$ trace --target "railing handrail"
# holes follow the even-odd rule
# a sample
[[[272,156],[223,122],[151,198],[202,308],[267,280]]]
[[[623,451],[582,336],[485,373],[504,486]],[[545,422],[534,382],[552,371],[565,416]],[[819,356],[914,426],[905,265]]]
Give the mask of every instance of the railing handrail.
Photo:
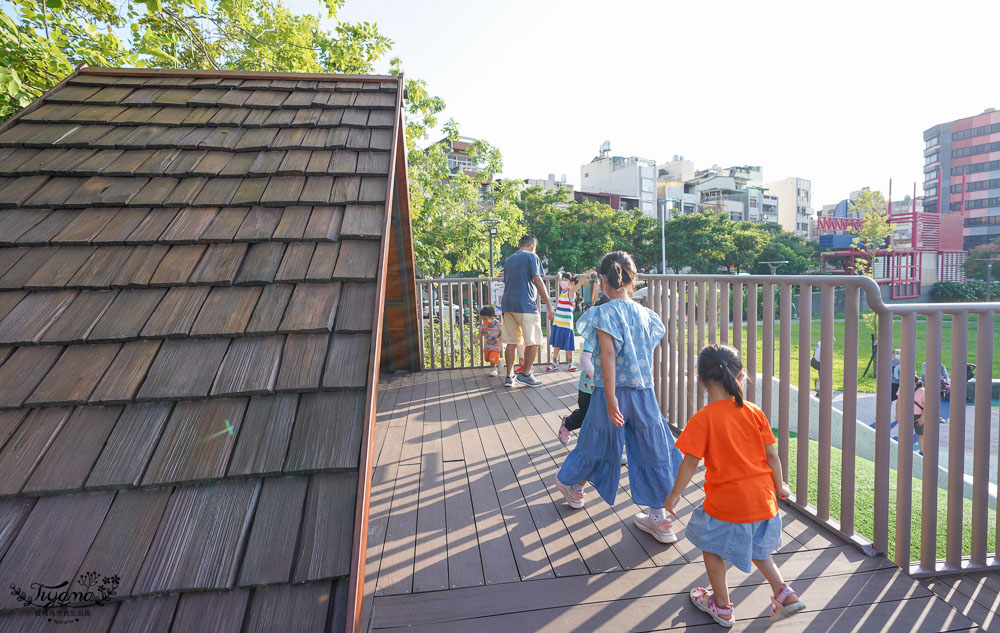
[[[745,283],[772,284],[788,282],[801,285],[834,285],[848,287],[859,287],[865,291],[866,300],[871,310],[877,314],[890,314],[899,315],[929,311],[950,313],[957,312],[983,313],[1000,311],[1000,302],[938,303],[885,303],[882,298],[880,288],[876,282],[868,277],[856,275],[757,275],[703,274],[681,275],[643,274],[638,277],[642,280],[663,280],[710,281],[730,283]],[[804,284],[802,280],[816,280],[815,282]]]
[[[638,279],[643,281],[654,280],[674,280],[681,279],[694,281],[738,283],[778,284],[786,282],[802,284],[804,280],[816,280],[807,285],[835,285],[847,287],[859,287],[865,291],[865,299],[873,313],[899,315],[932,311],[948,313],[967,312],[974,314],[1000,311],[1000,302],[936,303],[886,303],[882,298],[880,286],[869,277],[854,275],[739,275],[721,274],[693,274],[689,275],[669,274],[640,274]],[[487,282],[492,279],[488,277],[446,277],[438,278],[417,279],[418,283],[428,285],[443,283]],[[556,275],[544,275],[543,280],[554,280]],[[497,277],[492,280],[502,279]]]

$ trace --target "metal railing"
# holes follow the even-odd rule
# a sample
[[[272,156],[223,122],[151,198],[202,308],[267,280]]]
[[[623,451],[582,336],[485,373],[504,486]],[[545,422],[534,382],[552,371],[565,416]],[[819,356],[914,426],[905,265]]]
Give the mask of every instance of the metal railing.
[[[1000,568],[994,553],[1000,533],[991,486],[991,452],[994,313],[1000,311],[1000,303],[932,304],[884,304],[875,281],[857,276],[643,275],[647,288],[646,305],[661,315],[668,331],[654,352],[655,391],[663,413],[677,431],[707,400],[696,379],[696,355],[705,344],[722,342],[740,349],[750,377],[744,390],[747,399],[758,404],[775,428],[783,471],[789,480],[789,466],[795,466],[791,502],[812,518],[871,553],[890,554],[897,564],[916,575],[946,574],[961,570]],[[484,367],[482,350],[476,343],[479,307],[489,304],[488,278],[418,280],[425,368]],[[951,407],[949,425],[924,424],[924,458],[917,457],[911,440],[915,428],[912,414],[898,421],[898,442],[892,439],[896,408],[891,399],[892,349],[901,348],[900,376],[918,375],[918,356],[926,362],[927,385],[939,385],[944,326],[947,322],[950,340]],[[859,418],[859,363],[862,344],[862,295],[878,322],[874,411]],[[966,453],[966,363],[977,362],[970,465]],[[926,389],[924,420],[938,420],[942,408],[939,389]],[[900,410],[913,411],[914,385],[905,379],[897,390]],[[811,360],[817,339],[822,348],[818,384],[818,396],[813,395]],[[874,484],[857,490],[856,479],[865,468],[874,471]],[[940,429],[947,429],[947,458],[939,465]],[[546,341],[538,362],[552,362],[552,352]],[[972,505],[970,535],[963,534],[968,505]],[[814,322],[813,293],[820,294],[818,323]],[[835,293],[843,293],[842,312],[835,313]],[[974,319],[974,354],[969,351],[970,323]],[[554,297],[554,277],[545,280]],[[923,345],[917,349],[918,329],[923,333]],[[938,524],[946,527],[939,545]],[[834,392],[835,378],[842,382],[842,389]],[[914,498],[915,477],[921,493]],[[946,499],[939,509],[939,493]]]
[[[478,313],[481,307],[490,305],[490,278],[438,278],[417,280],[418,297],[421,303],[420,328],[423,338],[423,368],[428,369],[438,369],[476,367],[486,367],[482,347],[476,341],[479,331]],[[537,363],[548,363],[553,360],[552,350],[548,344],[548,336],[550,324],[545,316],[545,304],[539,297],[538,310],[542,316],[543,342]],[[554,276],[543,277],[554,305],[556,293]]]
[[[669,422],[679,430],[706,399],[696,379],[695,358],[704,344],[722,342],[740,349],[749,374],[761,377],[746,383],[746,398],[758,404],[776,429],[782,466],[787,479],[790,459],[794,459],[795,480],[789,482],[795,505],[822,524],[868,550],[888,555],[892,538],[895,563],[916,575],[946,574],[961,570],[998,568],[987,543],[1000,541],[1000,519],[990,520],[990,478],[994,313],[1000,310],[1000,303],[932,304],[885,304],[874,281],[859,276],[804,276],[660,275],[644,277],[649,287],[648,306],[661,314],[668,332],[656,352],[655,380],[659,403]],[[878,317],[874,439],[874,490],[855,490],[858,456],[858,376],[862,289],[869,308]],[[900,416],[894,461],[891,454],[894,411],[891,395],[893,340],[899,326],[900,376],[918,375],[918,351],[926,362],[926,385],[924,424],[924,455],[920,469],[914,472],[913,415]],[[971,475],[966,474],[966,365],[970,360],[968,352],[969,320],[975,318],[976,379]],[[951,417],[947,427],[937,425],[941,409],[942,324],[950,316]],[[843,343],[843,391],[838,413],[842,437],[833,437],[834,403],[835,328]],[[810,360],[814,352],[812,294],[820,292],[818,399],[812,395]],[[914,381],[901,380],[898,393],[900,411],[913,411]],[[855,515],[859,494],[872,496],[873,516],[862,519]],[[840,444],[839,490],[831,483],[833,444]],[[846,294],[842,328],[834,309],[834,289],[843,289]],[[948,430],[947,465],[939,465],[940,427]],[[895,521],[890,525],[890,473],[895,460]],[[971,497],[971,536],[963,538],[966,497]],[[938,556],[938,524],[945,522],[944,558]],[[792,330],[797,329],[797,375],[793,379]],[[923,322],[924,346],[917,349],[918,320]],[[946,496],[946,507],[938,514],[939,484]],[[791,428],[793,385],[796,389],[795,429]],[[920,497],[913,499],[914,477],[922,482]],[[791,307],[797,289],[798,319],[793,321]],[[796,455],[789,455],[792,433],[796,435]],[[859,533],[859,523],[871,524],[870,534]],[[835,493],[839,493],[839,507],[830,508]],[[810,465],[811,441],[818,458]],[[913,521],[919,521],[918,535],[910,532]],[[777,337],[777,368],[773,362]]]

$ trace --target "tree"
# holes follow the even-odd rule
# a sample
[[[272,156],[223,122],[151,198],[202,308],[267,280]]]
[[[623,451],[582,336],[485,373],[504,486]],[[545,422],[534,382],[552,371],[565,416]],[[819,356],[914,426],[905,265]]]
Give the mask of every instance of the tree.
[[[852,247],[861,254],[861,259],[855,259],[855,269],[857,273],[875,280],[875,268],[878,251],[888,249],[888,239],[893,233],[893,224],[888,221],[888,214],[886,201],[880,192],[873,192],[866,187],[854,201],[854,207],[862,216],[862,226],[852,241]],[[873,312],[865,312],[862,318],[871,331],[874,332],[872,340],[874,351],[878,326],[878,316]],[[878,368],[876,363],[875,370],[877,375]]]
[[[788,263],[781,266],[778,273],[788,275],[799,275],[811,272],[820,267],[818,243],[809,241],[793,233],[784,231],[780,224],[774,223],[759,224],[761,230],[765,232],[769,238],[757,261],[787,261]],[[765,265],[757,264],[754,271],[758,273],[769,273],[770,269]]]
[[[966,274],[969,278],[976,279],[986,279],[987,273],[987,260],[995,258],[1000,258],[1000,238],[974,248],[969,254],[967,259],[964,264]],[[1000,272],[1000,266],[997,271]]]
[[[726,257],[733,249],[731,225],[734,223],[727,217],[715,211],[709,210],[680,216],[669,221],[666,226],[665,235],[667,266],[678,271],[688,266],[694,273],[714,273],[726,265]]]
[[[320,15],[295,15],[279,0],[69,0],[10,0],[4,11],[0,11],[0,119],[7,119],[67,76],[78,65],[316,72],[367,73],[393,43],[379,32],[376,25],[365,22],[354,24],[338,22],[331,32],[320,28]],[[334,18],[346,0],[320,0],[329,18]]]
[[[743,221],[739,222],[733,222],[730,234],[730,246],[725,255],[725,264],[727,268],[734,268],[737,273],[750,269],[758,262],[763,251],[770,240],[770,236],[756,224],[749,222]]]

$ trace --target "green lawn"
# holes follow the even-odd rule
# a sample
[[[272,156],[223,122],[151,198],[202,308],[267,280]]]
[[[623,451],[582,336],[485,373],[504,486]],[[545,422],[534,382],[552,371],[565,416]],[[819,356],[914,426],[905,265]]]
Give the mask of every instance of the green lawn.
[[[874,464],[868,460],[857,458],[855,469],[855,531],[870,540],[873,536],[873,522],[875,478]],[[913,504],[911,531],[911,559],[920,560],[920,535],[922,482],[914,478],[912,494]],[[840,520],[841,450],[831,447],[831,516]],[[939,488],[937,498],[937,558],[945,558],[947,493]],[[894,559],[895,553],[896,490],[897,472],[891,469],[889,497],[889,559]],[[818,443],[810,440],[809,475],[809,503],[816,505],[818,450]],[[971,554],[971,532],[972,502],[965,498],[963,505],[963,555]],[[787,478],[794,493],[796,472],[795,461],[797,438],[791,436],[789,446],[789,473]],[[987,551],[995,552],[995,532],[996,512],[989,509],[987,526],[988,542]]]
[[[875,392],[876,382],[871,370],[866,377],[861,378],[871,354],[871,330],[862,321],[859,325],[858,375],[858,392]],[[844,321],[834,321],[835,352],[833,362],[833,390],[843,390],[844,352]],[[942,326],[941,360],[951,372],[951,315],[944,315]],[[917,373],[926,356],[926,319],[918,316],[916,338],[917,343],[916,358]],[[795,320],[791,325],[791,375],[793,384],[797,384],[798,368],[798,343],[799,323]],[[970,319],[968,330],[968,362],[976,365],[977,324],[975,319]],[[763,372],[763,326],[759,324],[757,344],[757,372]],[[780,335],[777,322],[774,334],[774,375],[778,376],[778,365],[780,358]],[[899,348],[902,322],[897,318],[893,330],[893,348]],[[811,340],[813,346],[819,340],[821,325],[816,319],[812,324]],[[994,353],[992,360],[993,376],[1000,377],[1000,354]],[[1000,337],[1000,319],[994,322],[994,347]],[[741,352],[746,363],[747,343],[745,333]],[[818,373],[812,370],[813,379]]]

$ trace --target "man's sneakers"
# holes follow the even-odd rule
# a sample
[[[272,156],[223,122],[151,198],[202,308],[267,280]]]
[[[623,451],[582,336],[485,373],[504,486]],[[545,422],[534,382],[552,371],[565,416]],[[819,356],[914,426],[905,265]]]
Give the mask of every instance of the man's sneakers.
[[[640,512],[635,515],[633,520],[636,527],[650,534],[660,542],[667,544],[678,541],[672,530],[672,523],[670,519],[666,518],[657,518],[648,514]]]
[[[506,376],[504,380],[504,386],[508,388],[511,388],[515,385],[511,376]]]
[[[584,490],[582,486],[576,485],[567,486],[556,478],[555,483],[557,488],[562,494],[567,504],[572,508],[579,509],[584,507]]]
[[[516,379],[518,383],[527,386],[535,388],[541,387],[543,384],[540,380],[536,379],[533,375],[529,373],[530,374],[518,374]]]

